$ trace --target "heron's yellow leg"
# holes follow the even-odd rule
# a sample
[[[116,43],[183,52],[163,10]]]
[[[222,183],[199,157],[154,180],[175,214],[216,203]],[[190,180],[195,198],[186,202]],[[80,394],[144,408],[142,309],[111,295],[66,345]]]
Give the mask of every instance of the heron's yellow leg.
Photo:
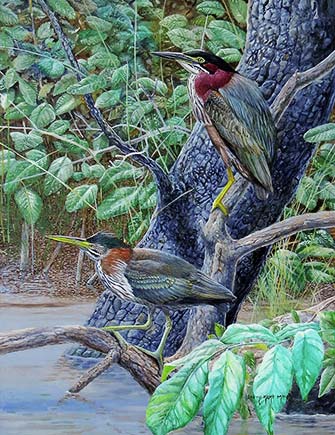
[[[152,323],[152,317],[150,311],[148,314],[147,321],[143,324],[136,324],[118,325],[114,325],[102,327],[103,330],[112,332],[116,331],[125,330],[129,330],[133,329],[140,330],[147,330],[151,327]]]
[[[214,201],[213,203],[212,210],[219,208],[226,216],[228,215],[228,211],[226,207],[222,204],[222,200],[229,190],[235,181],[235,179],[231,168],[229,167],[227,168],[227,172],[228,178],[227,183],[220,193]]]

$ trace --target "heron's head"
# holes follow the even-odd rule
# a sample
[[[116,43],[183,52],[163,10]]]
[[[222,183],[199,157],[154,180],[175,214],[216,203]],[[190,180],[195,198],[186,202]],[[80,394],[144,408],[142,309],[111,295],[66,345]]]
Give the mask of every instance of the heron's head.
[[[193,74],[197,74],[200,72],[205,72],[210,74],[214,74],[218,69],[228,72],[234,73],[236,71],[228,63],[218,56],[217,56],[212,53],[202,50],[192,50],[184,53],[176,52],[153,52],[153,54],[160,57],[178,62],[184,69]]]
[[[49,239],[68,244],[76,246],[80,249],[84,251],[92,260],[97,261],[103,258],[111,249],[130,248],[129,246],[121,240],[117,238],[114,234],[105,232],[99,232],[95,234],[85,239],[85,238],[57,235],[51,235],[45,236]]]

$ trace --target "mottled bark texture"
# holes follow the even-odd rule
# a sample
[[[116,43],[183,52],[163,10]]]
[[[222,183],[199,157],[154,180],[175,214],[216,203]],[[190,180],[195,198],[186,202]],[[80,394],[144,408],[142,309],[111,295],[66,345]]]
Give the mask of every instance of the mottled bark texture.
[[[335,48],[335,2],[331,0],[252,0],[250,4],[247,44],[239,71],[256,81],[261,87],[270,104],[288,79],[297,71],[303,71],[317,64]],[[196,125],[170,173],[175,195],[162,196],[165,207],[153,219],[149,230],[140,245],[169,251],[186,259],[200,268],[204,258],[203,228],[208,218],[212,202],[226,181],[225,168],[201,125]],[[230,199],[229,203],[235,203],[226,222],[233,238],[238,239],[258,229],[266,227],[279,219],[284,207],[292,198],[299,182],[315,150],[313,146],[303,141],[303,134],[312,127],[327,122],[333,105],[335,93],[335,75],[333,71],[325,79],[318,81],[298,93],[278,125],[278,152],[272,168],[274,193],[267,201],[262,202],[256,199],[251,186]],[[96,308],[88,323],[91,327],[121,322],[140,322],[146,310],[128,303],[122,303],[111,295],[105,292],[98,301]],[[263,248],[246,257],[239,263],[234,291],[239,300],[227,315],[227,324],[234,322],[242,302],[251,290],[264,262],[268,249]],[[178,349],[183,339],[188,313],[178,312],[174,314],[174,327],[165,353],[170,356]],[[156,329],[150,334],[133,331],[127,334],[127,340],[153,349],[157,346],[164,318],[160,315],[156,322]],[[86,352],[82,347],[72,352],[82,355]],[[183,196],[167,207],[167,202],[174,199],[179,195]]]

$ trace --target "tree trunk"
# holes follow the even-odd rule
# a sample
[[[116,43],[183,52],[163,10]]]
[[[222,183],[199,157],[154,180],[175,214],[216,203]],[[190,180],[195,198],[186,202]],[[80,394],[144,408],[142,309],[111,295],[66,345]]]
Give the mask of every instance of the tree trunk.
[[[297,71],[303,71],[317,64],[335,48],[335,3],[331,0],[252,0],[250,4],[247,43],[239,71],[258,82],[270,104],[288,79]],[[149,230],[139,246],[161,249],[180,256],[201,268],[203,263],[205,249],[203,237],[203,229],[209,215],[212,202],[227,180],[224,166],[202,127],[197,124],[170,173],[174,189],[169,199],[175,201],[170,205],[165,204],[152,221]],[[277,154],[272,168],[274,192],[266,202],[257,200],[250,185],[229,201],[236,206],[231,209],[228,219],[222,221],[228,227],[233,238],[237,239],[278,220],[286,204],[290,202],[315,150],[314,146],[303,141],[303,134],[311,128],[328,121],[333,105],[335,93],[335,73],[331,72],[326,78],[311,85],[298,93],[278,124],[278,145]],[[228,324],[234,322],[243,301],[251,290],[268,253],[268,248],[263,248],[241,259],[238,268],[234,291],[238,299],[225,319]],[[105,291],[99,299],[94,312],[88,322],[90,326],[102,326],[116,322],[134,322],[146,309],[122,302]],[[166,355],[172,355],[179,347],[184,337],[188,312],[176,312],[173,317],[174,325],[166,350]],[[125,335],[129,341],[153,349],[157,346],[164,322],[163,316],[159,315],[156,321],[156,329],[151,335],[133,331]],[[72,352],[78,355],[86,355],[83,347]]]

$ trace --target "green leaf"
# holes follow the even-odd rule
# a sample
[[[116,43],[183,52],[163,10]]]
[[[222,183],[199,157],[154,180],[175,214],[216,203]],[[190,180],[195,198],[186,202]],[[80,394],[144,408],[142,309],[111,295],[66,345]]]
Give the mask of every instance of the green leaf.
[[[333,389],[335,388],[335,366],[333,365],[325,368],[322,373],[321,376],[319,388],[319,397],[321,397],[328,393]]]
[[[27,134],[19,132],[14,132],[10,134],[15,144],[15,149],[20,152],[25,151],[29,149],[34,148],[43,143],[43,138],[37,133],[33,130],[28,134]]]
[[[306,271],[306,279],[310,282],[318,284],[325,283],[333,283],[335,279],[335,268],[330,267],[326,264],[322,262],[316,262],[314,261],[310,262],[303,263]]]
[[[280,412],[286,402],[287,398],[292,386],[293,372],[293,368],[291,352],[280,344],[271,349],[265,354],[262,362],[259,366],[257,372],[253,385],[253,401],[256,413],[261,423],[269,435],[273,435],[273,425],[276,413]]]
[[[322,334],[322,338],[328,343],[333,346],[335,346],[335,312],[333,311],[325,311],[320,314],[320,323]]]
[[[64,134],[70,127],[70,121],[61,119],[63,120],[57,120],[52,123],[48,128],[47,131],[60,135]]]
[[[241,59],[242,56],[240,51],[238,49],[234,48],[223,48],[225,49],[221,49],[215,54],[218,56],[224,59],[226,62],[231,63],[238,63]]]
[[[48,3],[52,10],[56,12],[61,16],[67,19],[72,20],[76,18],[76,12],[68,2],[67,0],[48,0]]]
[[[318,245],[308,245],[297,251],[298,254],[303,257],[312,257],[331,258],[335,258],[335,249],[325,247]]]
[[[281,276],[280,277],[282,288],[286,289],[288,288],[297,293],[304,290],[306,284],[306,280],[305,271],[303,264],[300,257],[295,253],[289,250],[283,249],[278,249],[272,257],[271,256],[270,263],[271,267],[277,271],[277,276]]]
[[[166,95],[168,93],[168,89],[167,85],[163,82],[159,80],[154,80],[148,77],[142,77],[138,79],[137,79],[134,85],[136,85],[141,89],[142,89],[148,93],[154,92],[162,95]]]
[[[76,108],[80,103],[79,99],[71,95],[67,94],[64,94],[60,96],[56,102],[55,106],[55,110],[57,115],[61,115],[69,112]]]
[[[73,74],[65,74],[55,85],[53,93],[53,96],[56,96],[66,92],[69,87],[77,83],[77,79],[75,75]]]
[[[18,72],[20,72],[24,71],[29,68],[34,64],[36,60],[36,56],[35,56],[31,54],[22,53],[17,56],[13,61],[13,65],[14,69]]]
[[[56,79],[63,75],[63,74],[65,70],[64,63],[50,57],[46,57],[44,58],[38,62],[38,65],[42,73],[43,73],[48,77],[54,79]]]
[[[38,94],[38,99],[40,100],[42,99],[46,99],[49,95],[50,92],[54,86],[54,83],[48,82],[50,83],[46,83],[41,86],[39,91]]]
[[[20,77],[19,76],[15,70],[16,69],[11,68],[9,69],[8,69],[4,77],[4,84],[6,89],[8,89],[15,85],[19,80]]]
[[[294,337],[298,332],[303,332],[309,329],[314,329],[312,330],[319,331],[320,329],[319,324],[316,322],[312,322],[310,323],[298,323],[288,324],[278,331],[277,331],[275,335],[279,341],[286,340],[286,339]]]
[[[19,120],[29,116],[32,112],[35,106],[29,105],[25,102],[21,102],[14,107],[7,110],[5,115],[4,118],[11,121],[14,120]]]
[[[37,193],[30,189],[24,187],[16,192],[14,198],[17,205],[21,214],[26,222],[31,225],[35,224],[39,217],[41,212],[43,203],[41,198]]]
[[[228,7],[230,11],[235,19],[239,24],[246,24],[247,16],[248,5],[246,4],[248,3],[243,0],[227,0],[228,2]]]
[[[74,95],[83,95],[94,92],[103,88],[106,87],[107,82],[105,77],[100,75],[100,76],[96,75],[93,75],[86,77],[83,79],[78,83],[70,86],[67,90],[68,93]]]
[[[99,164],[90,165],[85,162],[84,161],[81,168],[83,173],[85,177],[90,178],[98,178],[102,177],[105,171],[105,169],[103,165]]]
[[[97,185],[93,184],[91,185],[82,185],[75,188],[68,194],[66,198],[65,207],[68,212],[72,212],[89,207],[94,205],[96,200],[98,189]]]
[[[7,171],[9,168],[11,164],[15,164],[15,154],[11,151],[3,149],[1,149],[0,152],[0,177],[4,177],[3,176]]]
[[[88,63],[89,67],[93,69],[93,68],[97,67],[102,69],[105,68],[116,68],[120,66],[120,61],[118,57],[114,54],[106,50],[103,51],[105,52],[98,52],[88,58]]]
[[[32,124],[36,126],[37,128],[41,128],[45,127],[55,120],[56,115],[53,108],[50,104],[46,103],[42,103],[33,110],[30,116],[30,120]]]
[[[261,325],[257,324],[243,325],[245,324],[233,324],[228,326],[228,327],[221,338],[221,341],[226,344],[235,344],[248,342],[259,341],[273,344],[278,342],[278,341],[274,334],[267,328]]]
[[[206,33],[209,37],[211,39],[215,41],[224,47],[230,48],[243,49],[245,42],[246,33],[233,24],[229,22],[220,20],[214,20],[209,23]]]
[[[111,218],[119,216],[124,214],[130,211],[131,209],[136,208],[139,202],[138,190],[137,187],[131,186],[121,187],[114,191],[104,199],[97,209],[97,218],[102,220]]]
[[[73,165],[71,160],[67,157],[59,157],[52,162],[48,170],[48,173],[45,178],[44,185],[44,191],[45,195],[49,195],[58,191],[63,187],[63,183],[66,183],[68,179],[72,176],[73,172]]]
[[[220,2],[211,0],[205,0],[196,6],[196,8],[199,12],[204,14],[205,15],[213,15],[217,17],[223,17],[225,14],[225,10],[223,6]]]
[[[40,25],[37,31],[37,36],[40,40],[44,40],[53,36],[54,36],[54,32],[52,28],[51,29],[51,24],[48,20],[48,22],[45,22]]]
[[[121,66],[114,71],[111,78],[111,86],[114,88],[118,88],[120,84],[127,82],[128,78],[129,72],[128,64],[124,64],[126,65]]]
[[[36,104],[36,100],[37,94],[36,87],[29,84],[25,81],[21,79],[19,81],[19,89],[23,97],[27,104],[31,105],[35,105]]]
[[[317,201],[318,186],[313,178],[305,176],[301,181],[298,188],[296,195],[296,200],[307,208],[307,210],[312,210],[316,207]]]
[[[110,108],[121,102],[120,101],[121,91],[122,90],[118,89],[116,90],[112,90],[104,92],[97,98],[96,102],[96,106],[100,108]]]
[[[182,49],[183,50],[189,50],[194,49],[199,47],[199,43],[200,43],[199,39],[197,39],[195,32],[188,29],[181,28],[177,28],[177,29],[168,30],[167,35],[172,43],[177,47]]]
[[[306,331],[298,332],[295,337],[292,352],[294,372],[296,381],[301,393],[303,400],[306,400],[309,393],[316,381],[321,370],[324,353],[324,347],[321,339],[318,333],[312,329],[307,329]]]
[[[126,161],[114,161],[114,165],[106,170],[102,177],[99,181],[99,185],[103,188],[102,189],[104,193],[112,188],[115,188],[117,183],[124,181],[133,180],[140,178],[144,175],[145,171],[142,167],[137,168]]]
[[[101,43],[107,39],[108,35],[107,33],[102,32],[89,29],[91,30],[83,30],[79,32],[79,42],[81,45],[90,46],[95,45]]]
[[[18,23],[18,16],[9,8],[5,6],[1,5],[0,6],[0,23],[1,23],[6,26],[8,25],[9,26],[14,25]]]
[[[183,28],[187,26],[188,24],[187,18],[183,15],[179,14],[173,14],[165,17],[160,21],[160,25],[165,28],[169,30],[170,30],[178,28]]]
[[[335,200],[335,187],[331,182],[325,181],[320,187],[319,196],[321,199],[330,200]]]
[[[107,21],[96,16],[91,15],[86,17],[86,21],[90,28],[93,29],[103,32],[109,32],[114,29],[113,28],[113,24]]]
[[[204,435],[222,435],[226,433],[228,429],[230,421],[239,404],[242,394],[245,381],[245,365],[243,359],[227,349],[215,363],[209,375],[209,388],[204,401],[203,412],[205,426]]]
[[[321,142],[331,141],[335,140],[335,123],[329,123],[319,126],[318,126],[307,131],[304,135],[304,141],[314,143]]]
[[[152,396],[149,402],[146,413],[146,423],[154,435],[163,435],[167,434],[171,431],[182,427],[192,420],[197,413],[199,409],[205,393],[205,386],[207,382],[208,374],[208,361],[203,362],[202,358],[190,362],[183,367],[171,378],[160,385],[158,387]]]

